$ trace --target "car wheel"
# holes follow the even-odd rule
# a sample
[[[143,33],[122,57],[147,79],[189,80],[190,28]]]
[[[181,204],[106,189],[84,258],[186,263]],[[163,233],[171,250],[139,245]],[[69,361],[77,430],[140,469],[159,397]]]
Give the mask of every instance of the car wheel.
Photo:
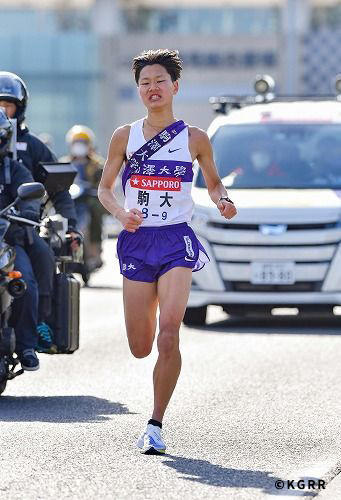
[[[191,307],[187,308],[183,319],[183,323],[188,326],[201,326],[205,324],[206,320],[207,310],[207,306],[203,306],[201,307],[197,307],[193,308]]]

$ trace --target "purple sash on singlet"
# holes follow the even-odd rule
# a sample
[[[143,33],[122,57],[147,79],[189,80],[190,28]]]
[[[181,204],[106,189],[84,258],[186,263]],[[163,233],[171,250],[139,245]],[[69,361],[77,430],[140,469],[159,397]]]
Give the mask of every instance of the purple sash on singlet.
[[[148,141],[139,149],[135,152],[127,162],[122,177],[122,187],[125,194],[125,189],[126,183],[130,177],[140,169],[150,157],[164,146],[172,141],[180,132],[186,128],[186,124],[181,120],[180,120],[170,125],[161,131]]]

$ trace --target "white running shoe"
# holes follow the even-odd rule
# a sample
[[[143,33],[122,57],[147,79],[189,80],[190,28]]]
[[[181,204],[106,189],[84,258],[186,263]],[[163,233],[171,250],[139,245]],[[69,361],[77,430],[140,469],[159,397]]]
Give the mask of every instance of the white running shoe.
[[[151,424],[147,424],[146,430],[139,438],[137,442],[138,449],[139,447],[142,453],[147,454],[153,455],[164,454],[166,449],[166,446],[162,439],[161,435],[161,431],[160,427]]]

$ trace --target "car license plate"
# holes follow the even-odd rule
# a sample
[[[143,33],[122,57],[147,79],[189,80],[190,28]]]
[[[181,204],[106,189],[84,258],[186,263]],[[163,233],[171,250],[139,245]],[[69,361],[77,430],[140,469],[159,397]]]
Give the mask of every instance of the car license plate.
[[[251,262],[251,284],[291,284],[295,283],[295,262]]]

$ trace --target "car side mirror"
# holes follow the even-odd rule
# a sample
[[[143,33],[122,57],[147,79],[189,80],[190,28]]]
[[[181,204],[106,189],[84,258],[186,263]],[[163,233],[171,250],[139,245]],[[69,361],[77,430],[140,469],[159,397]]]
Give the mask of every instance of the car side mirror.
[[[42,198],[45,194],[45,190],[44,185],[38,182],[31,182],[29,183],[24,183],[20,185],[17,191],[17,194],[20,200],[25,201],[29,200],[33,200]]]

